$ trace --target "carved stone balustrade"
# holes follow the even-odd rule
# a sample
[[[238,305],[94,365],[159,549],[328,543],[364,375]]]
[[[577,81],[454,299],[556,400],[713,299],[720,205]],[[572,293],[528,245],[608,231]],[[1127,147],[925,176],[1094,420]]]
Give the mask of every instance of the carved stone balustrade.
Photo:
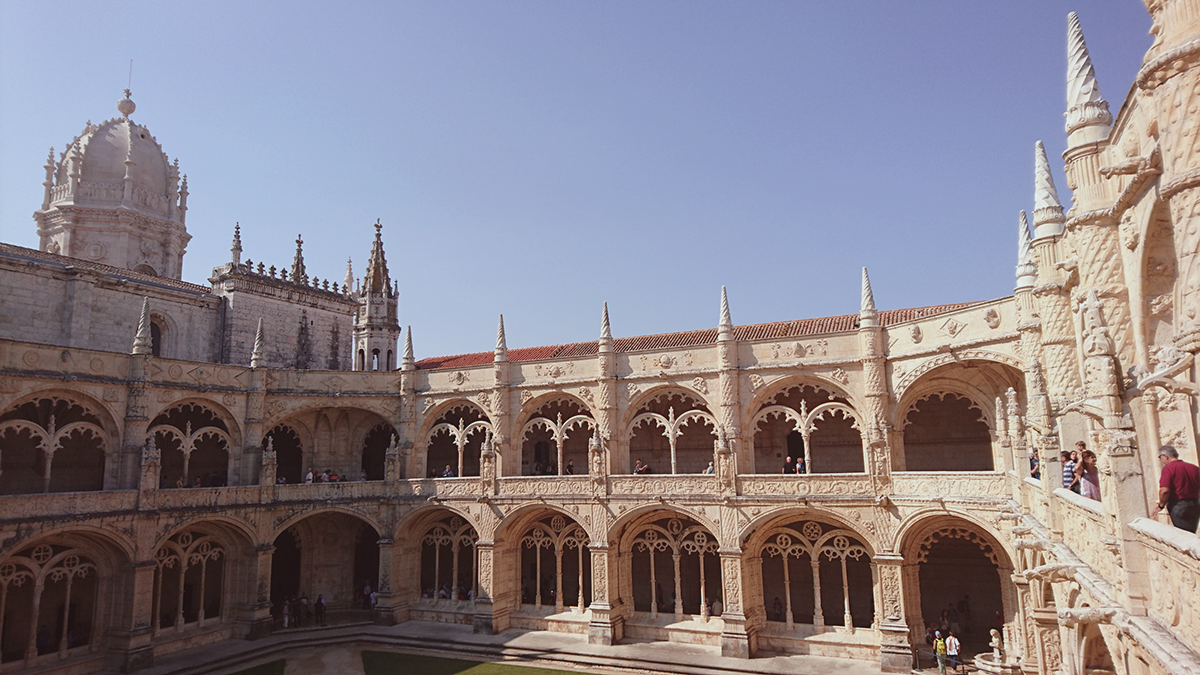
[[[1196,602],[1197,592],[1200,587],[1200,537],[1169,525],[1145,518],[1136,518],[1129,525],[1145,552],[1148,567],[1157,571],[1150,579],[1147,609],[1150,617],[1169,630],[1186,645],[1200,645],[1200,605]]]
[[[1054,493],[1058,503],[1056,507],[1063,530],[1063,541],[1086,563],[1094,570],[1110,582],[1116,582],[1121,571],[1113,551],[1104,545],[1104,541],[1110,539],[1112,534],[1107,523],[1107,517],[1100,502],[1082,497],[1069,490],[1058,488]]]

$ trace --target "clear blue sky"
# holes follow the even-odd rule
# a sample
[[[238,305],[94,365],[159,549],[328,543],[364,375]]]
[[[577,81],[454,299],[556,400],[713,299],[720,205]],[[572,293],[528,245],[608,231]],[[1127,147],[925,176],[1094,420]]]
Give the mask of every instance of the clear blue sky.
[[[37,247],[32,212],[40,206],[44,161],[50,145],[61,151],[88,121],[112,118],[133,58],[134,119],[148,126],[190,179],[186,280],[205,284],[211,268],[227,260],[233,223],[241,222],[247,258],[289,265],[297,233],[303,233],[309,274],[341,280],[349,256],[361,278],[377,217],[382,219],[389,266],[401,289],[401,323],[414,325],[417,357],[491,349],[497,313],[504,312],[510,348],[595,339],[602,300],[608,300],[617,337],[715,326],[720,285],[728,285],[734,322],[743,324],[856,312],[860,267],[868,265],[880,309],[998,298],[1012,292],[1017,212],[1032,207],[1034,141],[1045,140],[1064,202],[1069,196],[1062,173],[1066,14],[1078,10],[1103,93],[1116,114],[1150,43],[1149,18],[1140,0],[960,2],[276,2],[0,2],[0,241]]]

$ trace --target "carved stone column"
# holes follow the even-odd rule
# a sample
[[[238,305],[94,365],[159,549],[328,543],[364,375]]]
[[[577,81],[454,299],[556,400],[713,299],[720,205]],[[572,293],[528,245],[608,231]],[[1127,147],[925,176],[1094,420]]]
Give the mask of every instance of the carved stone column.
[[[478,574],[479,591],[475,603],[475,614],[473,620],[473,633],[494,634],[507,629],[509,622],[509,610],[507,606],[507,594],[500,594],[496,571],[505,569],[504,560],[498,560],[499,552],[494,541],[479,540],[476,544],[479,569]]]
[[[396,624],[395,610],[393,601],[395,596],[392,585],[393,561],[393,548],[394,542],[391,538],[385,537],[378,540],[379,558],[378,600],[375,606],[372,618],[377,625],[389,626]]]
[[[152,638],[154,579],[157,563],[153,560],[134,562],[127,586],[118,583],[113,590],[117,593],[126,593],[127,600],[116,604],[122,611],[117,612],[109,631],[110,652],[119,672],[130,672],[152,666],[154,662]]]
[[[880,553],[875,556],[872,562],[875,567],[878,586],[881,643],[880,648],[880,668],[887,672],[907,672],[911,670],[913,661],[911,647],[909,622],[906,618],[906,595],[917,596],[919,590],[906,587],[906,568],[902,555],[891,553]],[[917,568],[915,564],[910,566],[915,574]],[[914,600],[919,606],[919,596]]]
[[[267,484],[259,471],[263,467],[261,439],[265,436],[263,417],[265,402],[265,383],[266,373],[259,368],[252,368],[249,377],[250,381],[246,401],[246,416],[244,422],[243,453],[243,461],[237,485]],[[269,484],[274,484],[276,478],[272,476]]]
[[[748,659],[756,648],[756,642],[753,632],[749,630],[743,604],[745,596],[743,589],[743,558],[741,549],[720,548],[718,552],[722,574],[723,594],[723,608],[722,617],[724,626],[720,640],[722,656]]]
[[[620,435],[615,427],[619,420],[618,401],[618,383],[616,375],[616,361],[608,316],[606,302],[603,311],[601,333],[598,344],[598,385],[595,397],[595,415],[599,433],[600,449],[606,456],[604,474],[628,472],[628,446],[621,445],[619,451],[617,440]]]
[[[741,452],[742,442],[739,418],[740,394],[738,346],[733,329],[726,290],[722,287],[720,320],[717,339],[718,355],[718,376],[719,384],[717,417],[720,429],[724,431],[738,473],[748,473],[752,471],[753,454]]]
[[[271,612],[272,604],[270,600],[271,577],[274,546],[267,544],[256,547],[256,555],[252,563],[251,573],[255,579],[254,596],[248,604],[245,621],[248,625],[245,637],[250,640],[254,640],[270,636],[273,632],[274,622]]]
[[[589,644],[611,645],[622,640],[624,619],[620,611],[621,599],[617,596],[618,582],[617,572],[618,562],[615,546],[600,542],[593,542],[588,545],[590,552],[592,583],[592,599],[589,607],[591,614],[587,635]]]
[[[147,417],[148,396],[146,383],[149,378],[147,368],[151,357],[147,355],[132,355],[130,359],[130,369],[126,400],[126,408],[123,426],[121,456],[118,478],[106,473],[104,484],[106,490],[117,488],[133,489],[137,488],[141,473],[140,469],[143,448],[148,434],[149,421]]]

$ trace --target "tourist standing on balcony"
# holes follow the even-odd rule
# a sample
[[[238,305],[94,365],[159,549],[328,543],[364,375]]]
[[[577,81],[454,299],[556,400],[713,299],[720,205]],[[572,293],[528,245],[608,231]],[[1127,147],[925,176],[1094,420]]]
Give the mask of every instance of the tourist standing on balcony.
[[[1064,451],[1061,453],[1062,465],[1062,471],[1063,487],[1074,491],[1076,455],[1075,452]]]
[[[714,464],[711,460],[707,466],[702,473],[706,475],[711,475],[715,474]]]
[[[1097,466],[1097,456],[1091,450],[1084,450],[1081,455],[1081,459],[1075,470],[1080,488],[1080,493],[1083,497],[1099,501],[1101,497]]]
[[[448,464],[442,472],[441,477],[455,477],[456,474],[452,466]]]
[[[787,456],[783,465],[782,472],[784,474],[796,474],[796,464],[791,456]]]
[[[572,460],[568,460],[566,465],[564,469],[564,475],[574,475],[574,469],[573,458]]]
[[[305,476],[304,481],[305,484],[312,484],[314,479],[314,472],[312,468],[310,468]]]
[[[1040,458],[1037,450],[1035,447],[1031,452],[1029,459],[1030,465],[1030,477],[1037,479],[1041,479]]]
[[[1195,533],[1200,522],[1200,467],[1179,459],[1177,450],[1173,446],[1165,445],[1159,449],[1159,460],[1163,467],[1160,478],[1158,509],[1166,508],[1175,527]]]

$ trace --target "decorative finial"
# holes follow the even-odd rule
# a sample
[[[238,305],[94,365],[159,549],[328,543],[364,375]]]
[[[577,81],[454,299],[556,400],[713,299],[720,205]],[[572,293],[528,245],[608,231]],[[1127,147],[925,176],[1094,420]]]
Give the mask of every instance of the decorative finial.
[[[378,218],[374,226],[376,231],[376,238],[381,238],[381,231],[382,227],[380,218]]]
[[[292,283],[302,285],[308,283],[308,277],[305,268],[302,249],[303,243],[302,236],[298,235],[296,242],[296,249],[291,274]]]
[[[611,328],[608,309],[606,300],[603,304],[602,315],[601,336],[600,334],[601,339],[611,341],[612,339]]]
[[[149,298],[145,296],[142,308],[137,332],[134,340],[132,354],[137,355],[152,355],[153,351],[153,344],[151,332],[151,326],[149,304]]]
[[[258,321],[255,339],[250,364],[251,368],[259,368],[265,366],[264,319],[260,317]]]
[[[381,234],[382,225],[378,219],[375,225],[376,232],[363,281],[363,293],[380,293],[391,298],[394,294],[388,270]]]
[[[1018,248],[1018,263],[1016,268],[1017,288],[1031,288],[1035,285],[1037,276],[1037,266],[1033,259],[1032,241],[1029,230],[1026,212],[1021,209],[1019,217]]]
[[[346,274],[344,280],[344,293],[347,295],[352,295],[355,281],[353,276],[352,261],[348,256],[347,263]]]
[[[1041,238],[1049,236],[1056,236],[1062,233],[1064,224],[1063,208],[1059,200],[1045,149],[1043,144],[1040,140],[1035,143],[1035,195],[1034,216],[1035,238]]]
[[[131,99],[131,90],[127,87],[124,91],[124,97],[117,102],[117,109],[121,114],[123,119],[127,119],[136,109],[136,105]]]
[[[1074,11],[1068,15],[1068,31],[1067,110],[1064,114],[1066,131],[1070,136],[1074,131],[1091,126],[1099,127],[1096,138],[1079,139],[1079,142],[1090,142],[1098,139],[1100,134],[1107,135],[1107,129],[1113,120],[1107,102],[1103,100],[1084,38],[1078,16]]]
[[[240,222],[235,222],[235,230],[231,247],[231,260],[232,264],[236,265],[240,264],[241,254],[243,250],[240,234]]]
[[[878,315],[868,274],[867,268],[863,266],[862,271],[861,301],[860,308],[860,327],[873,327],[878,326]]]
[[[406,371],[412,371],[416,369],[415,365],[412,332],[411,326],[407,326],[404,350],[401,365],[401,370]]]
[[[723,285],[721,289],[721,299],[719,328],[732,328],[732,323],[730,310],[726,287]]]
[[[507,362],[508,360],[503,315],[499,314],[499,319],[496,342],[494,353],[494,362]]]

